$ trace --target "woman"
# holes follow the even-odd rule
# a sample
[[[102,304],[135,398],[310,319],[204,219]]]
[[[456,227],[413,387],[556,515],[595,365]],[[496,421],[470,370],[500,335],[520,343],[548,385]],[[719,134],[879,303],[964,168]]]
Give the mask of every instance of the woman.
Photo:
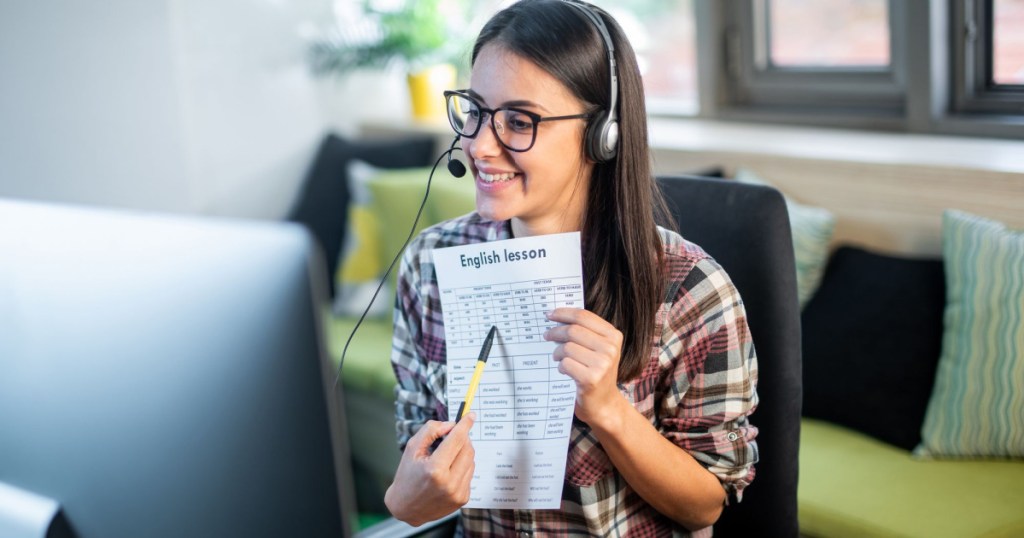
[[[476,183],[476,212],[424,230],[406,252],[399,277],[392,362],[398,378],[396,413],[403,458],[384,500],[395,517],[417,526],[450,513],[468,502],[474,452],[468,433],[476,416],[472,414],[458,423],[446,422],[444,332],[433,264],[425,253],[435,248],[543,234],[581,231],[586,309],[557,308],[548,317],[561,324],[547,331],[544,338],[558,344],[552,358],[577,384],[576,406],[560,510],[461,510],[460,530],[468,535],[618,535],[671,536],[708,535],[731,494],[736,499],[754,475],[756,429],[746,420],[756,405],[756,361],[740,296],[723,270],[697,246],[654,224],[655,209],[664,207],[651,174],[642,84],[633,51],[614,19],[596,8],[557,0],[522,0],[494,16],[480,33],[473,50],[470,89],[448,93],[450,112]],[[614,48],[615,66],[607,57]]]

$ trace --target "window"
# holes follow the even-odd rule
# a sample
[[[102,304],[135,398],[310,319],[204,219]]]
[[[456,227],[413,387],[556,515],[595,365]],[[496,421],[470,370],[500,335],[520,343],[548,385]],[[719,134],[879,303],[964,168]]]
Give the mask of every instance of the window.
[[[904,37],[894,29],[901,27],[905,17],[904,3],[881,0],[728,0],[723,2],[724,66],[723,77],[724,103],[718,115],[768,119],[785,118],[812,123],[829,122],[836,116],[846,116],[859,126],[893,128],[904,106]]]
[[[954,94],[954,109],[958,112],[979,115],[1024,115],[1024,25],[1024,0],[962,0],[954,5],[953,27],[956,40],[953,72]]]

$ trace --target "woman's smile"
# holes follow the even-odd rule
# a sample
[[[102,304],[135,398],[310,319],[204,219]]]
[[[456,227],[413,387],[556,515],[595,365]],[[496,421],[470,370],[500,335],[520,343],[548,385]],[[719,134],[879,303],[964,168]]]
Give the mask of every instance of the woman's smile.
[[[515,177],[516,174],[512,173],[496,174],[492,175],[481,172],[478,177],[483,181],[487,183],[506,181],[510,180]]]

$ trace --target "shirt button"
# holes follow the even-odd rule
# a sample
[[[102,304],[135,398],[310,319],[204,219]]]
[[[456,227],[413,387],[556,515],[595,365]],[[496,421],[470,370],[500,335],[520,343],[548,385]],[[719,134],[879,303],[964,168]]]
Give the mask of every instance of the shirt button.
[[[735,432],[730,432],[727,437],[730,442],[734,442],[738,440],[740,435]]]
[[[526,531],[520,531],[518,534],[519,538],[532,538],[533,534],[532,532]]]

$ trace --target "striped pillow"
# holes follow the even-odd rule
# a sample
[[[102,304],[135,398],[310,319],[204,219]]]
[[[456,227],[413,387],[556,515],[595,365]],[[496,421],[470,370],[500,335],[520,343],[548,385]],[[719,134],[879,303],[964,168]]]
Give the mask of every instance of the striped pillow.
[[[948,210],[943,214],[943,254],[946,276],[947,300],[944,315],[943,345],[933,390],[922,429],[922,442],[916,450],[917,455],[965,457],[1024,457],[1024,232],[1010,231],[1000,223],[958,211]]]
[[[802,309],[818,289],[822,280],[829,254],[829,244],[833,235],[835,224],[835,217],[830,211],[824,208],[802,204],[784,195],[791,227],[796,272],[798,301]],[[772,186],[769,182],[762,179],[750,170],[741,168],[736,171],[735,180],[745,183]]]
[[[835,218],[831,212],[824,208],[801,204],[786,196],[786,203],[791,225],[795,265],[797,273],[797,288],[799,304],[802,309],[821,285],[829,253],[829,246],[834,230]]]

